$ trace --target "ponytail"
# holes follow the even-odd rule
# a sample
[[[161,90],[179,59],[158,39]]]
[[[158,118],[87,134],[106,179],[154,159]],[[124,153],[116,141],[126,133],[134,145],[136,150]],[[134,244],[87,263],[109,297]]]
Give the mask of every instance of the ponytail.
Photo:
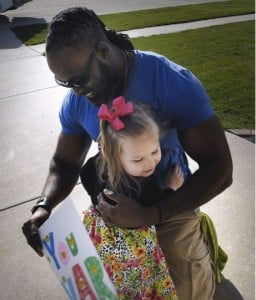
[[[118,33],[114,30],[110,29],[106,29],[105,32],[106,35],[110,42],[115,45],[119,48],[123,50],[134,50],[134,47],[128,35],[126,34]]]

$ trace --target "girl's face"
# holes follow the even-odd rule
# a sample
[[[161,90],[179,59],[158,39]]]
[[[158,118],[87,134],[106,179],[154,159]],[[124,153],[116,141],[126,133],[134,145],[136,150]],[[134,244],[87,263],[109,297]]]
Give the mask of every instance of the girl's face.
[[[157,127],[154,125],[150,131],[146,132],[139,136],[135,137],[128,137],[124,139],[121,146],[120,161],[123,168],[126,173],[131,176],[140,177],[147,177],[153,174],[155,169],[161,158],[161,153],[159,141],[159,133]]]

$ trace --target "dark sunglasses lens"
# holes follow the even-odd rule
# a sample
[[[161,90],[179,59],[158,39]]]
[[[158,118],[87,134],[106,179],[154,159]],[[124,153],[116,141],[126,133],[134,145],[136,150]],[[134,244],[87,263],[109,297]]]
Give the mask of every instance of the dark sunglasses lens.
[[[63,81],[59,80],[55,75],[55,80],[58,85],[63,86],[67,88],[77,88],[81,86],[81,84],[77,83],[73,83],[69,81]]]
[[[55,75],[55,82],[59,85],[63,86],[68,87],[69,83],[69,82],[66,81],[66,82],[59,80]]]
[[[72,87],[72,84],[68,81],[63,81],[59,80],[55,75],[55,81],[58,85],[63,86],[69,88],[67,87]]]

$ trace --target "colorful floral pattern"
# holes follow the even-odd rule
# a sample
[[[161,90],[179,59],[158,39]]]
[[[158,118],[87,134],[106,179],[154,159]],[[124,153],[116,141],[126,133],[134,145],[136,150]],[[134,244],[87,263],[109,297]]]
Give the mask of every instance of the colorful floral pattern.
[[[167,265],[161,249],[158,244],[154,226],[135,229],[127,229],[109,226],[105,224],[96,209],[92,207],[84,213],[84,224],[98,252],[108,274],[114,285],[121,300],[143,300],[177,300],[176,290],[169,274]]]

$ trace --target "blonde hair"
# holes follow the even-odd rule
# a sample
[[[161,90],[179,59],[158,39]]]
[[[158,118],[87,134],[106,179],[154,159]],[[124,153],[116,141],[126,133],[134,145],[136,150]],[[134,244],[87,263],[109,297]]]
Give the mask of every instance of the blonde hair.
[[[109,187],[115,192],[119,192],[122,187],[131,188],[138,192],[140,191],[140,186],[138,178],[128,175],[122,167],[120,159],[120,154],[123,141],[128,137],[135,137],[139,136],[147,131],[151,130],[154,125],[159,131],[159,129],[148,106],[136,103],[133,102],[133,113],[127,116],[119,117],[124,124],[124,128],[120,130],[115,130],[109,122],[101,119],[100,123],[101,137],[100,135],[101,153],[98,163],[99,169],[99,176],[102,180],[105,171],[107,170]],[[132,181],[135,185],[135,187],[130,185]]]

